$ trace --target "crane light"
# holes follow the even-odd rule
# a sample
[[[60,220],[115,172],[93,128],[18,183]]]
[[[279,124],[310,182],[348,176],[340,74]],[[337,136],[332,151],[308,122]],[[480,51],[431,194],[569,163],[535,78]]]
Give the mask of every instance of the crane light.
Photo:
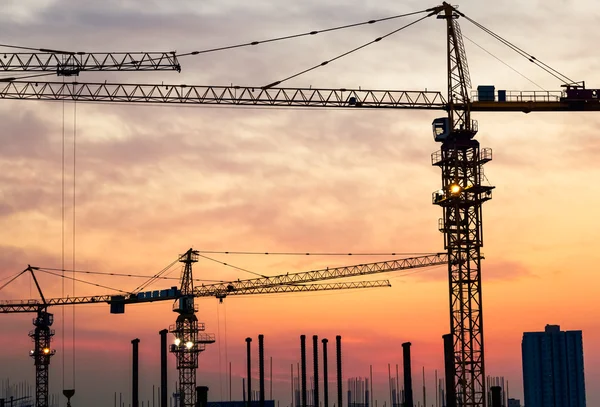
[[[449,187],[450,193],[453,195],[457,195],[461,192],[462,188],[457,184],[451,184]]]
[[[179,346],[181,342],[182,341],[178,338],[177,337],[174,341],[174,344],[177,346]]]
[[[189,341],[188,340],[185,345],[187,349],[191,349],[193,346],[193,342]]]
[[[47,348],[43,348],[43,353],[46,355],[50,353],[50,349],[46,347]]]

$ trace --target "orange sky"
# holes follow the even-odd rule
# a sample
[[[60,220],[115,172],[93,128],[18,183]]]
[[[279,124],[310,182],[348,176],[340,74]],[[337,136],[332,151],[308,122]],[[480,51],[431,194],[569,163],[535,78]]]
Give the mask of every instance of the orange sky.
[[[201,108],[3,101],[0,105],[2,122],[0,160],[1,203],[0,280],[25,268],[27,264],[60,268],[62,251],[62,139],[65,134],[65,266],[72,266],[73,232],[73,135],[76,128],[75,261],[77,269],[152,275],[185,250],[331,252],[436,252],[444,249],[436,224],[442,210],[431,204],[431,192],[440,187],[440,170],[430,165],[430,154],[440,148],[431,138],[430,123],[441,112]],[[600,340],[597,264],[597,204],[600,200],[598,118],[592,113],[538,114],[478,113],[480,145],[493,148],[494,158],[484,172],[495,187],[493,200],[484,205],[483,287],[487,374],[508,378],[512,395],[522,399],[520,340],[524,331],[542,330],[545,324],[558,324],[566,330],[583,330],[588,404],[599,404]],[[392,289],[228,298],[222,306],[212,299],[200,299],[200,318],[220,340],[201,355],[200,382],[209,384],[211,400],[226,399],[225,368],[232,361],[235,397],[240,399],[246,337],[265,334],[266,354],[274,359],[275,397],[289,404],[289,366],[299,360],[299,334],[329,337],[331,362],[335,335],[344,336],[345,377],[366,376],[373,364],[378,400],[387,400],[387,363],[401,363],[401,342],[412,341],[416,392],[421,388],[420,369],[425,366],[432,401],[434,369],[443,370],[441,335],[448,331],[448,287],[444,267],[404,277],[388,274],[372,278],[391,278]],[[135,2],[99,7],[65,1],[39,1],[28,7],[15,0],[2,13],[3,43],[74,50],[196,50],[330,27],[418,10],[422,2],[358,4],[341,1],[332,4],[261,1],[251,8],[243,2],[167,5]],[[158,331],[176,321],[168,303],[129,307],[125,315],[110,315],[106,305],[81,306],[75,311],[77,403],[112,403],[113,391],[129,393],[130,339],[141,338],[143,399],[149,400],[152,384],[158,385]],[[263,85],[305,69],[399,27],[398,20],[307,39],[182,59],[183,73],[116,73],[81,75],[78,81]],[[599,34],[583,28],[597,20],[600,6],[588,0],[569,5],[557,0],[526,3],[507,0],[491,11],[470,0],[462,2],[460,10],[575,80],[585,79],[588,87],[600,87],[596,46]],[[445,90],[444,25],[431,18],[376,45],[289,82],[285,86],[356,87],[376,89]],[[463,22],[473,86],[494,83],[498,89],[535,89],[534,85],[472,44],[473,40],[544,88],[558,91],[560,83]],[[34,381],[32,360],[28,357],[31,315],[1,315],[0,378]],[[213,255],[215,259],[263,274],[274,274],[385,259],[380,257],[292,257]],[[51,364],[51,392],[62,389],[64,339],[65,386],[72,385],[72,309],[54,309],[57,353]],[[195,265],[195,278],[226,280],[253,276],[207,260]],[[0,299],[37,298],[29,278],[22,278],[0,292]],[[73,295],[72,285],[44,275],[40,280],[47,296]],[[143,280],[81,277],[121,289],[132,289]],[[75,295],[103,293],[107,290],[76,284]],[[174,360],[170,357],[170,381],[175,382]]]

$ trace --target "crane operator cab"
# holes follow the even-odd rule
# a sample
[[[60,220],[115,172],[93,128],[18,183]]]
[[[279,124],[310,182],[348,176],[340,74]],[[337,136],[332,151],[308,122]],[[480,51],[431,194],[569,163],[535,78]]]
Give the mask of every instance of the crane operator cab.
[[[472,139],[478,131],[478,124],[476,120],[471,120],[470,124],[470,128],[465,129],[463,124],[460,124],[460,129],[453,129],[449,117],[436,118],[432,123],[432,128],[435,141],[440,142],[445,142],[452,136],[456,137]]]
[[[436,118],[432,123],[432,127],[434,139],[437,142],[444,142],[449,136],[451,131],[450,126],[449,119],[448,117]]]

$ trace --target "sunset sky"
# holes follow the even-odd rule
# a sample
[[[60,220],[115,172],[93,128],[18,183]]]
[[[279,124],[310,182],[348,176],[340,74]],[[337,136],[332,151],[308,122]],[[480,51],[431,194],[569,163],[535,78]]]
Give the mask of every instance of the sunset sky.
[[[386,253],[431,253],[443,251],[443,237],[436,227],[442,209],[431,204],[431,193],[441,187],[440,169],[431,166],[430,154],[440,148],[431,135],[431,121],[444,112],[412,110],[361,110],[159,106],[2,100],[0,142],[0,284],[29,265],[60,268],[64,250],[65,267],[82,270],[147,275],[155,274],[189,248],[211,251]],[[589,113],[476,113],[481,146],[493,148],[494,156],[484,172],[495,189],[493,199],[484,205],[483,298],[487,374],[509,380],[510,396],[523,400],[520,344],[523,331],[543,331],[545,324],[559,324],[563,330],[583,330],[587,405],[600,404],[600,307],[598,292],[600,172],[600,115]],[[372,364],[378,403],[388,400],[387,364],[401,363],[401,342],[412,341],[414,390],[420,395],[422,366],[426,372],[429,405],[434,398],[434,371],[443,372],[442,335],[449,331],[447,268],[437,267],[409,275],[385,273],[371,279],[391,279],[392,288],[318,293],[283,294],[199,300],[199,319],[218,340],[201,355],[198,383],[210,386],[209,400],[228,400],[225,369],[232,362],[234,399],[241,399],[241,378],[245,376],[245,338],[265,334],[266,357],[273,357],[274,396],[284,407],[290,403],[290,364],[300,361],[300,334],[329,338],[333,371],[335,334],[343,337],[344,377],[368,376]],[[0,16],[2,44],[80,51],[193,51],[312,31],[420,10],[437,5],[420,1],[214,0],[141,1],[5,0]],[[50,368],[52,394],[75,385],[74,406],[112,406],[114,391],[130,396],[131,339],[141,338],[141,400],[151,400],[152,384],[159,386],[159,331],[176,322],[169,302],[128,307],[124,315],[110,315],[108,305],[88,305],[64,309],[55,308],[55,355]],[[76,80],[138,83],[263,86],[323,62],[415,20],[415,16],[310,37],[181,58],[182,72],[84,73]],[[574,80],[584,80],[589,88],[600,88],[599,30],[600,4],[591,0],[504,0],[485,5],[475,0],[462,0],[459,10]],[[446,91],[445,25],[431,17],[376,44],[283,84],[287,87],[308,87]],[[473,86],[495,85],[496,89],[531,90],[560,90],[561,83],[468,22],[461,20]],[[29,356],[32,313],[0,315],[0,378],[35,383],[33,361]],[[249,256],[213,254],[209,257],[261,274],[270,275],[389,259],[384,256]],[[45,297],[108,293],[105,289],[39,275]],[[211,280],[251,279],[253,275],[202,258],[194,267],[195,278]],[[0,291],[0,300],[39,298],[29,276],[24,276]],[[132,291],[143,279],[79,275],[83,280]],[[169,381],[172,388],[176,379],[175,359],[169,354]],[[175,280],[153,285],[158,289],[177,284]],[[522,74],[522,76],[478,47],[482,47]],[[75,328],[75,357],[71,349]],[[179,277],[179,266],[169,276]]]

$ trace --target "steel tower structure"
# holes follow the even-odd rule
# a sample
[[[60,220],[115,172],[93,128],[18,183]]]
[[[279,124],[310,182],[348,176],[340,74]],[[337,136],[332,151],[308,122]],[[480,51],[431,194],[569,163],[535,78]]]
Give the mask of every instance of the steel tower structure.
[[[47,308],[40,308],[37,313],[37,317],[32,320],[36,328],[28,333],[34,343],[34,349],[30,351],[30,356],[34,359],[36,379],[36,407],[48,407],[49,363],[50,365],[50,358],[54,355],[56,351],[50,348],[51,341],[56,331],[50,328],[53,323],[53,314],[47,312]]]
[[[482,166],[492,158],[491,149],[481,149],[478,141],[473,138],[477,132],[477,123],[470,118],[470,105],[468,92],[471,87],[465,51],[459,26],[457,22],[459,15],[455,8],[444,2],[443,11],[438,17],[446,20],[447,30],[448,98],[448,117],[434,120],[433,127],[435,140],[442,143],[441,150],[432,154],[432,165],[440,167],[442,174],[442,189],[434,194],[433,203],[442,206],[443,216],[438,227],[444,234],[444,244],[447,251],[450,300],[450,325],[453,342],[455,371],[454,386],[456,390],[457,406],[466,407],[478,407],[486,405],[485,391],[484,350],[481,275],[481,248],[483,244],[482,217],[482,203],[490,199],[493,187],[481,185],[485,179]]]
[[[194,291],[192,273],[192,264],[198,261],[198,251],[190,249],[179,259],[184,265],[181,280],[181,296],[175,304],[173,311],[179,314],[175,325],[170,326],[169,331],[175,336],[174,344],[171,345],[170,350],[176,357],[176,366],[179,373],[179,398],[181,407],[194,407],[196,403],[196,395],[195,391],[196,381],[196,370],[198,366],[198,354],[205,350],[206,344],[215,343],[215,335],[203,333],[205,329],[204,323],[199,323],[195,314],[197,309],[194,303]]]
[[[41,298],[41,302],[37,307],[37,316],[33,320],[35,329],[30,331],[29,335],[34,343],[34,348],[30,351],[30,355],[34,360],[36,380],[36,407],[48,407],[49,369],[50,359],[57,352],[50,347],[52,339],[56,332],[51,327],[54,321],[53,314],[47,312],[47,303],[36,277],[33,272],[34,268],[29,265],[23,272],[29,271],[37,288]]]

